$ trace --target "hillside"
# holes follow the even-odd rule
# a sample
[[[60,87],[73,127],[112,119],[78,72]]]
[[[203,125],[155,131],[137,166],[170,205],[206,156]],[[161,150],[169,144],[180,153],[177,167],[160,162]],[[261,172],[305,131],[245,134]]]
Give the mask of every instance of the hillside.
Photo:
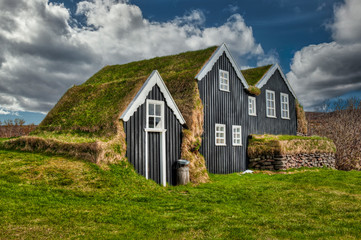
[[[296,239],[300,238],[317,239],[343,238],[354,239],[361,238],[360,224],[361,214],[361,173],[355,171],[347,172],[323,169],[289,171],[282,174],[261,173],[245,175],[234,174],[224,175],[211,175],[211,183],[192,186],[162,187],[137,175],[126,162],[119,164],[109,165],[107,169],[103,169],[93,163],[57,156],[7,151],[1,150],[0,155],[0,239],[72,239],[76,238],[97,239],[278,239]]]

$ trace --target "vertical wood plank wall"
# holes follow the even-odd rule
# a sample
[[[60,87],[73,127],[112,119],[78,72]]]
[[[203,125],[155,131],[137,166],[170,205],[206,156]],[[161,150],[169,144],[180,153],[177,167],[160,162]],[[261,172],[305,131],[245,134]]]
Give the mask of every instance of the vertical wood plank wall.
[[[164,121],[165,119],[164,125],[167,130],[165,134],[166,142],[166,152],[167,166],[166,170],[167,174],[166,178],[168,183],[174,185],[176,184],[176,178],[175,163],[181,156],[182,127],[172,110],[167,105],[165,99],[158,86],[154,86],[151,92],[148,94],[147,99],[160,100],[165,102]],[[131,164],[132,164],[138,173],[145,176],[145,133],[144,129],[146,128],[146,103],[145,101],[130,118],[127,122],[124,122],[124,128],[126,133],[127,149],[126,155]],[[149,162],[159,169],[159,160],[157,159],[157,151],[159,151],[160,143],[159,133],[148,133],[149,137],[148,138],[149,143],[149,147],[158,145],[158,147],[153,154],[149,156]],[[153,170],[154,180],[160,184],[160,174],[159,170]],[[152,151],[150,147],[148,151]]]
[[[296,134],[296,116],[293,97],[289,90],[277,71],[262,89],[262,94],[256,98],[257,110],[257,116],[248,116],[248,98],[249,94],[245,91],[244,87],[225,54],[223,54],[214,65],[212,69],[198,84],[201,99],[204,106],[204,131],[202,143],[200,151],[205,158],[208,171],[212,173],[230,173],[238,171],[244,171],[247,167],[247,141],[248,135],[258,133],[281,134]],[[272,119],[266,118],[265,111],[265,89],[273,89],[276,93],[276,105],[277,119]],[[280,91],[289,94],[290,114],[291,120],[281,120],[280,115]],[[226,125],[226,146],[215,146],[215,124],[217,123]],[[218,81],[219,69],[224,70],[229,72],[229,86],[230,92],[226,92],[219,90],[219,83]],[[242,125],[242,146],[232,146],[232,125]]]
[[[261,89],[261,94],[256,98],[257,118],[256,117],[258,127],[254,133],[257,134],[262,134],[266,133],[271,134],[278,134],[297,135],[297,125],[295,103],[295,99],[294,97],[283,80],[281,75],[277,69],[276,71],[265,85]],[[266,117],[266,90],[270,90],[275,91],[276,118],[272,118]],[[288,94],[289,98],[289,107],[290,119],[281,119],[281,110],[280,93],[284,93]]]

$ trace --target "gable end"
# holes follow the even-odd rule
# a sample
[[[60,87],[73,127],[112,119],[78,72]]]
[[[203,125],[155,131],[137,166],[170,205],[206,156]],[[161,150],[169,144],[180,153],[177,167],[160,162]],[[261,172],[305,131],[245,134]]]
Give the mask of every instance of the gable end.
[[[177,118],[178,120],[182,125],[186,123],[174,100],[168,90],[165,84],[158,71],[154,70],[143,85],[134,98],[123,113],[122,114],[120,118],[121,119],[126,122],[134,113],[138,108],[141,105],[145,103],[148,94],[152,89],[154,85],[157,85],[163,94],[166,101],[166,103],[173,112]]]
[[[275,72],[277,70],[278,70],[280,74],[287,86],[289,90],[296,99],[297,99],[296,95],[287,79],[284,74],[279,64],[274,64],[262,78],[256,85],[256,87],[260,89],[265,85]]]
[[[226,45],[226,44],[223,43],[213,54],[211,57],[202,68],[196,76],[195,78],[199,81],[201,81],[205,76],[212,68],[219,58],[225,52],[227,57],[231,63],[238,77],[241,81],[245,89],[249,87],[244,77],[240,71],[235,61],[229,51]]]

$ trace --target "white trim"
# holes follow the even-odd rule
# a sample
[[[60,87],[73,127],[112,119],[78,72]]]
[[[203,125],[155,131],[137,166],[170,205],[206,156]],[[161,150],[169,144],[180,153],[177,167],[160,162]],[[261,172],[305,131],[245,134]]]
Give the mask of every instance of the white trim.
[[[233,125],[232,128],[232,142],[233,146],[242,146],[242,129],[241,125]],[[240,133],[240,138],[236,138],[233,136],[236,134],[238,134],[234,132],[235,129],[239,129],[240,130],[239,135]],[[240,143],[234,143],[236,142],[234,141],[239,139],[240,141]]]
[[[166,146],[165,141],[166,143],[165,136],[165,132],[161,132],[160,134],[161,142],[160,150],[161,154],[160,165],[160,170],[161,184],[164,186],[166,186]]]
[[[276,104],[275,95],[275,91],[270,90],[266,90],[265,99],[266,97],[266,116],[270,118],[277,118],[276,111]],[[273,109],[274,115],[269,115],[268,113],[268,109]],[[267,103],[269,102],[267,101],[273,102],[273,108],[269,107]],[[269,92],[273,97],[271,97],[273,98],[269,100],[267,96]]]
[[[279,71],[282,77],[288,88],[294,97],[297,99],[297,97],[290,84],[287,79],[278,63],[277,63],[273,65],[261,79],[256,85],[256,87],[260,89],[265,85],[275,72],[276,70],[280,70]]]
[[[162,131],[164,128],[164,102],[162,101],[150,99],[147,99],[146,102],[146,130],[147,128],[149,132],[151,130],[156,131]],[[156,127],[152,128],[149,127],[149,106],[150,104],[155,105],[160,105],[161,107],[161,111],[160,115],[161,121],[160,120],[161,125],[160,127]],[[154,109],[154,113],[152,116],[160,118],[159,117],[156,113],[155,114],[156,109]]]
[[[120,118],[121,119],[126,122],[130,119],[130,118],[138,108],[140,106],[144,103],[149,93],[152,89],[154,85],[157,85],[164,96],[166,101],[167,105],[173,112],[179,121],[182,125],[186,123],[174,100],[168,90],[165,84],[158,71],[154,70],[143,85],[134,98],[128,106],[127,108],[122,114]]]
[[[204,77],[212,68],[221,55],[225,52],[235,71],[238,77],[241,81],[243,84],[244,88],[249,88],[249,86],[246,81],[244,77],[238,67],[234,59],[230,53],[225,43],[222,44],[222,45],[218,47],[211,57],[198,73],[195,78],[199,81],[203,79]]]
[[[248,96],[248,112],[249,116],[257,116],[256,107],[256,98],[252,96]],[[252,107],[254,108],[251,108],[250,107],[250,99],[252,102]],[[252,114],[250,110],[251,110],[252,109],[253,113]]]
[[[224,124],[217,124],[216,122],[215,127],[215,145],[218,146],[226,146],[226,125]],[[223,139],[224,141],[224,143],[217,143],[217,132],[222,133],[223,133],[224,137],[223,138],[219,138],[219,139]],[[223,127],[224,131],[217,131],[217,127]]]
[[[221,69],[219,69],[218,79],[219,85],[219,90],[227,92],[231,92],[229,90],[229,72]],[[227,83],[226,85],[224,82],[225,80]],[[227,78],[223,76],[226,75],[227,77]],[[221,88],[223,87],[222,86],[227,88],[225,89],[226,88]],[[223,83],[220,81],[223,80]]]
[[[148,157],[148,133],[149,132],[145,131],[145,176],[147,180],[149,178],[148,171],[148,164],[149,166],[148,160],[149,162]]]
[[[165,139],[166,129],[155,131],[153,130],[155,129],[144,129],[145,131],[145,175],[146,179],[149,179],[149,160],[148,153],[149,155],[148,148],[148,132],[159,132],[161,141],[160,142],[160,154],[161,152],[160,159],[160,173],[161,185],[166,186],[166,141]]]
[[[284,119],[290,120],[289,105],[289,95],[285,93],[280,93],[280,104],[281,118]],[[285,102],[282,101],[282,97],[286,98],[288,100]],[[285,117],[283,116],[283,112],[287,113],[287,117]],[[285,104],[287,106],[286,109],[283,109],[283,104]]]

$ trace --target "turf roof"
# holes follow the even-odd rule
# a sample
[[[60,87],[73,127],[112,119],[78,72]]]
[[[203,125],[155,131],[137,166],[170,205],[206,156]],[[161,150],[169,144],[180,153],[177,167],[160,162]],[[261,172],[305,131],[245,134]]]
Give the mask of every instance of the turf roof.
[[[205,62],[210,58],[217,47],[211,47],[203,50],[182,53],[177,55],[158,57],[152,59],[139,61],[121,65],[106,66],[81,85],[70,88],[48,114],[39,127],[39,130],[54,130],[67,131],[88,132],[103,135],[105,134],[110,135],[117,131],[117,121],[120,115],[126,108],[153,70],[158,70],[187,123],[193,108],[197,103],[198,90],[196,81],[194,78]]]
[[[241,71],[247,82],[250,86],[255,86],[262,78],[272,66],[273,65],[265,65],[267,66],[262,66],[260,67],[243,70]]]

